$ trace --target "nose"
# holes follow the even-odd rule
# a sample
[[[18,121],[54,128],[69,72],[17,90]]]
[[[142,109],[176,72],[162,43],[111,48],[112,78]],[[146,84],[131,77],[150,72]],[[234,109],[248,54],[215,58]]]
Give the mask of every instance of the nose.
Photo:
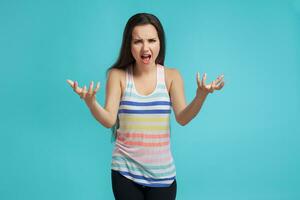
[[[149,44],[146,42],[144,42],[142,50],[144,51],[142,52],[147,52],[149,49]]]

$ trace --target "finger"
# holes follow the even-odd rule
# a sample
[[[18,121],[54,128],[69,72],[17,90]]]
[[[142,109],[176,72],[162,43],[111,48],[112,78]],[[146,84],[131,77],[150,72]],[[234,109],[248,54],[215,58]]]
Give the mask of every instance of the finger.
[[[80,94],[82,91],[82,87],[81,89],[78,85],[78,82],[76,81],[74,81],[74,85],[73,90],[78,94]]]
[[[88,94],[89,96],[93,95],[93,91],[94,83],[92,80],[89,87]]]
[[[218,90],[222,89],[225,84],[223,80],[218,86],[217,85],[215,89]]]
[[[224,78],[224,75],[219,76],[216,80],[215,83],[217,86],[220,82],[221,84],[221,82]]]
[[[74,81],[74,88],[73,86],[74,91],[78,93],[79,92],[81,91],[78,91],[78,82],[76,81]]]
[[[78,93],[81,99],[85,98],[84,97],[84,86],[79,93],[78,91]]]
[[[87,89],[86,85],[84,85],[82,94],[83,98],[86,98],[87,93]]]
[[[201,86],[203,87],[203,85],[206,89],[206,84],[205,83],[207,74],[205,72],[202,78],[202,82]]]
[[[209,92],[212,93],[214,92],[215,85],[215,81],[212,81],[211,85],[210,83],[210,87]]]
[[[85,98],[85,94],[86,92],[85,89],[86,91],[86,86],[84,86],[79,94],[81,99]]]
[[[73,81],[68,79],[67,82],[73,89],[74,86],[74,82]]]
[[[98,91],[100,87],[100,82],[98,82],[94,91],[94,93],[95,95]]]
[[[198,87],[202,87],[201,86],[200,73],[198,72],[197,71],[196,79]]]
[[[203,87],[206,91],[210,92],[212,87],[212,83],[207,85],[206,85],[205,81],[206,82],[207,75],[208,74],[204,73],[202,81],[202,89]]]

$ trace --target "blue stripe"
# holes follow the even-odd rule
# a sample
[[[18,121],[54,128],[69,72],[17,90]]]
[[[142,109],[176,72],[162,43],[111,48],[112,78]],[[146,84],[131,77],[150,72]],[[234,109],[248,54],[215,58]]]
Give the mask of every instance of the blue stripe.
[[[126,101],[122,101],[121,100],[120,105],[127,105],[142,106],[146,106],[161,105],[171,105],[171,102],[169,101],[160,101],[146,102],[142,102]]]
[[[159,183],[153,184],[149,184],[137,182],[138,184],[150,187],[168,187],[172,184],[157,184]]]
[[[149,178],[139,175],[131,174],[133,173],[123,171],[119,171],[122,175],[126,175],[130,176],[134,178],[142,179],[143,180],[155,182],[163,181],[174,180],[175,177],[165,178],[159,179]]]
[[[124,109],[120,109],[118,113],[122,113],[135,114],[160,114],[171,113],[171,110],[170,109],[166,110],[134,110]]]

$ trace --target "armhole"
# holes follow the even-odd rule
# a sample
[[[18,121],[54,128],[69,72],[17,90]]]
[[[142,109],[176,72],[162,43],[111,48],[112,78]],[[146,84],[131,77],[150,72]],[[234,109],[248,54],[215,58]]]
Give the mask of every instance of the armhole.
[[[124,86],[125,86],[124,91],[122,87],[123,92],[121,98],[122,99],[125,93],[126,92],[129,85],[129,78],[128,69],[127,67],[125,71],[124,69],[125,75],[125,82]]]
[[[162,66],[162,72],[163,70],[162,77],[163,75],[162,80],[165,86],[166,91],[168,94],[170,96],[167,83],[167,77],[166,79],[167,76],[166,67]]]

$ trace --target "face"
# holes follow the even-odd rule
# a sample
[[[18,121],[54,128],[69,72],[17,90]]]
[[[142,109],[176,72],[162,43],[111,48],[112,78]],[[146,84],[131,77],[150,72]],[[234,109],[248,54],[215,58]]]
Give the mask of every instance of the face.
[[[159,53],[160,49],[160,43],[156,29],[153,25],[149,24],[145,25],[143,25],[135,26],[132,32],[131,51],[132,54],[138,65],[146,66],[150,66],[155,65],[155,61]]]

